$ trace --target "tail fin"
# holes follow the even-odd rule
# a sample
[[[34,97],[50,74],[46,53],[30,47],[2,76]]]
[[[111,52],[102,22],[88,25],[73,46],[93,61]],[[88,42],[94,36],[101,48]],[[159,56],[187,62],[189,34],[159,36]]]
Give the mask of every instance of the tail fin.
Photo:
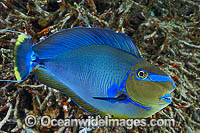
[[[14,51],[14,70],[15,76],[17,80],[0,80],[0,81],[4,81],[19,82],[25,80],[35,65],[36,64],[31,61],[35,60],[35,56],[32,50],[33,41],[30,36],[27,35],[23,33],[15,31],[8,30],[2,29],[0,29],[0,31],[4,31],[18,33],[20,34],[17,39]]]

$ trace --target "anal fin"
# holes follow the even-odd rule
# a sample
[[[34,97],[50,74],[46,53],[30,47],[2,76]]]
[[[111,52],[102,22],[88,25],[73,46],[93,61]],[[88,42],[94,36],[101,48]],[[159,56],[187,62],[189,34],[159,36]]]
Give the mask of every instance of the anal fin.
[[[80,97],[77,95],[68,87],[62,82],[58,80],[55,76],[47,71],[45,70],[47,69],[41,68],[37,68],[35,72],[35,77],[36,75],[37,80],[46,85],[50,87],[60,91],[70,97],[71,97],[74,102],[79,105],[84,109],[89,112],[93,113],[94,114],[102,115],[102,116],[106,115],[105,113],[96,108],[85,101]]]

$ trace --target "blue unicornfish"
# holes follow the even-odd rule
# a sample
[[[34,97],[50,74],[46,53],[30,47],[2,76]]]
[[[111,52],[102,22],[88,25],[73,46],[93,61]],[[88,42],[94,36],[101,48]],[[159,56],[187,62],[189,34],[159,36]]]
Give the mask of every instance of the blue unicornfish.
[[[123,33],[116,33],[115,31],[108,29],[81,27],[77,27],[59,31],[53,34],[36,44],[34,44],[30,36],[19,32],[20,34],[17,39],[14,51],[14,70],[16,79],[16,82],[24,81],[33,69],[36,79],[41,83],[58,90],[70,97],[78,105],[86,111],[94,115],[100,115],[102,116],[111,115],[115,118],[146,118],[156,113],[171,103],[171,97],[170,93],[175,89],[175,84],[169,76],[157,67],[147,62],[141,55],[129,36]],[[0,30],[14,32],[16,31],[4,30]]]

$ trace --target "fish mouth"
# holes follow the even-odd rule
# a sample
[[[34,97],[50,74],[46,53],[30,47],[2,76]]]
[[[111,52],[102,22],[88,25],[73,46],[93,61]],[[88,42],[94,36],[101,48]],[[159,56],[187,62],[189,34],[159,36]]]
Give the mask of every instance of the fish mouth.
[[[171,97],[173,97],[169,94],[171,93],[169,93],[165,95],[160,97],[160,99],[161,99],[170,104],[172,102]]]

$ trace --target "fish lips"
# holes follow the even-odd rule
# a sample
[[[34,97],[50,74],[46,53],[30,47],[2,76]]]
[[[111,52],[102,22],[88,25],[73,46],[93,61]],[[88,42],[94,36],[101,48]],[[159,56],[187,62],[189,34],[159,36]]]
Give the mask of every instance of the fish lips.
[[[171,93],[169,93],[165,95],[160,97],[160,99],[161,99],[170,104],[172,102],[171,98],[173,97],[169,94]]]

